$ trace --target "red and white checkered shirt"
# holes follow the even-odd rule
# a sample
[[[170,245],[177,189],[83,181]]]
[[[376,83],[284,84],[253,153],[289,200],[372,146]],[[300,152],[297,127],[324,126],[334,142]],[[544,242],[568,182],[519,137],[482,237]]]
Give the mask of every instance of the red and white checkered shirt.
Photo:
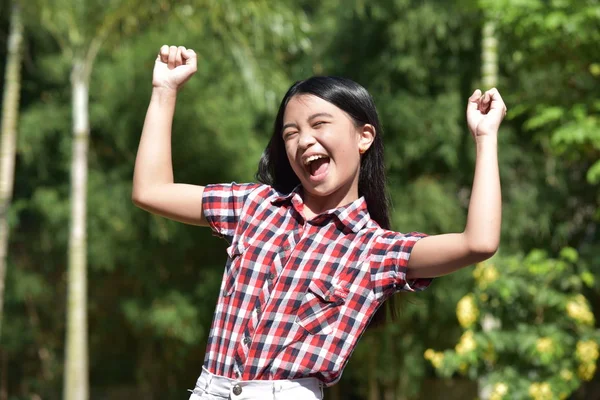
[[[407,263],[414,244],[425,235],[417,233],[403,234],[383,229],[370,217],[363,197],[345,206],[325,212],[308,221],[303,218],[303,204],[299,188],[284,196],[266,184],[234,184],[210,185],[205,188],[202,203],[205,216],[214,232],[229,242],[227,263],[208,342],[204,365],[212,373],[239,380],[268,380],[316,377],[329,386],[338,380],[356,344],[378,307],[394,292],[421,290],[428,286],[431,278],[406,282]]]

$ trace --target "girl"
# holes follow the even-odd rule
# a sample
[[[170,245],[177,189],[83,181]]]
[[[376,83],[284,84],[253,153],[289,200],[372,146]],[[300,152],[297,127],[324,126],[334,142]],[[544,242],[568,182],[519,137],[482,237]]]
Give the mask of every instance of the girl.
[[[464,232],[431,236],[413,232],[406,234],[391,231],[386,197],[381,128],[372,98],[362,86],[344,78],[316,77],[294,84],[285,95],[276,118],[273,135],[259,163],[258,184],[223,184],[204,187],[174,183],[170,151],[171,131],[177,91],[196,72],[197,60],[194,50],[163,45],[156,60],[153,75],[153,90],[137,154],[132,195],[134,204],[153,213],[190,224],[209,226],[215,233],[229,241],[228,258],[210,334],[203,369],[190,399],[322,399],[322,386],[337,383],[356,344],[376,310],[395,292],[423,290],[434,278],[491,257],[499,245],[501,210],[500,182],[497,161],[497,132],[507,110],[497,89],[473,93],[467,104],[467,123],[477,147],[477,163],[466,225]]]

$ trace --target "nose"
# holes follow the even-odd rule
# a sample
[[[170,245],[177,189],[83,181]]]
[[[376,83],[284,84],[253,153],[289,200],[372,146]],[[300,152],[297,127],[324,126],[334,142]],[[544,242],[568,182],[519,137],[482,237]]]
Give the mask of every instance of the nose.
[[[315,144],[316,140],[314,135],[312,131],[312,129],[303,129],[299,134],[298,143],[298,147],[302,150],[304,150]]]

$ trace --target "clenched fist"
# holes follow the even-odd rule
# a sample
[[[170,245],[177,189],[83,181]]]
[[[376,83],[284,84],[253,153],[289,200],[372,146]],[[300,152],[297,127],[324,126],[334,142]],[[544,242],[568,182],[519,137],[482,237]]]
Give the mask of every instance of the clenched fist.
[[[497,89],[493,88],[483,93],[478,89],[471,95],[468,101],[467,112],[467,122],[470,130],[475,139],[481,136],[489,136],[497,134],[501,123],[505,116],[507,111],[506,105]]]
[[[159,53],[156,59],[153,74],[153,79],[152,83],[154,88],[164,88],[177,90],[183,86],[197,70],[197,57],[195,52],[191,49],[187,49],[182,46],[173,46],[163,45],[160,49]]]

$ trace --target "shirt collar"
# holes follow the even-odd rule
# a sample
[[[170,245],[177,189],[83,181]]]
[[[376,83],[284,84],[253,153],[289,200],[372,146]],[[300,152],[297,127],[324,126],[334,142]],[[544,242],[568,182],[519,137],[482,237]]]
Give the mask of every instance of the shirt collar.
[[[279,195],[275,196],[271,201],[272,204],[282,203],[288,201],[290,201],[296,194],[301,200],[300,193],[301,189],[302,189],[301,185],[297,185],[290,193],[286,194],[279,193]]]
[[[337,217],[340,222],[342,223],[354,233],[358,233],[371,219],[364,197],[361,197],[346,205],[333,209],[324,212],[315,217],[314,221],[330,215]],[[271,201],[272,204],[288,202],[291,202],[296,209],[303,208],[303,201],[300,194],[302,189],[301,185],[297,185],[289,194],[281,194],[275,197]]]

